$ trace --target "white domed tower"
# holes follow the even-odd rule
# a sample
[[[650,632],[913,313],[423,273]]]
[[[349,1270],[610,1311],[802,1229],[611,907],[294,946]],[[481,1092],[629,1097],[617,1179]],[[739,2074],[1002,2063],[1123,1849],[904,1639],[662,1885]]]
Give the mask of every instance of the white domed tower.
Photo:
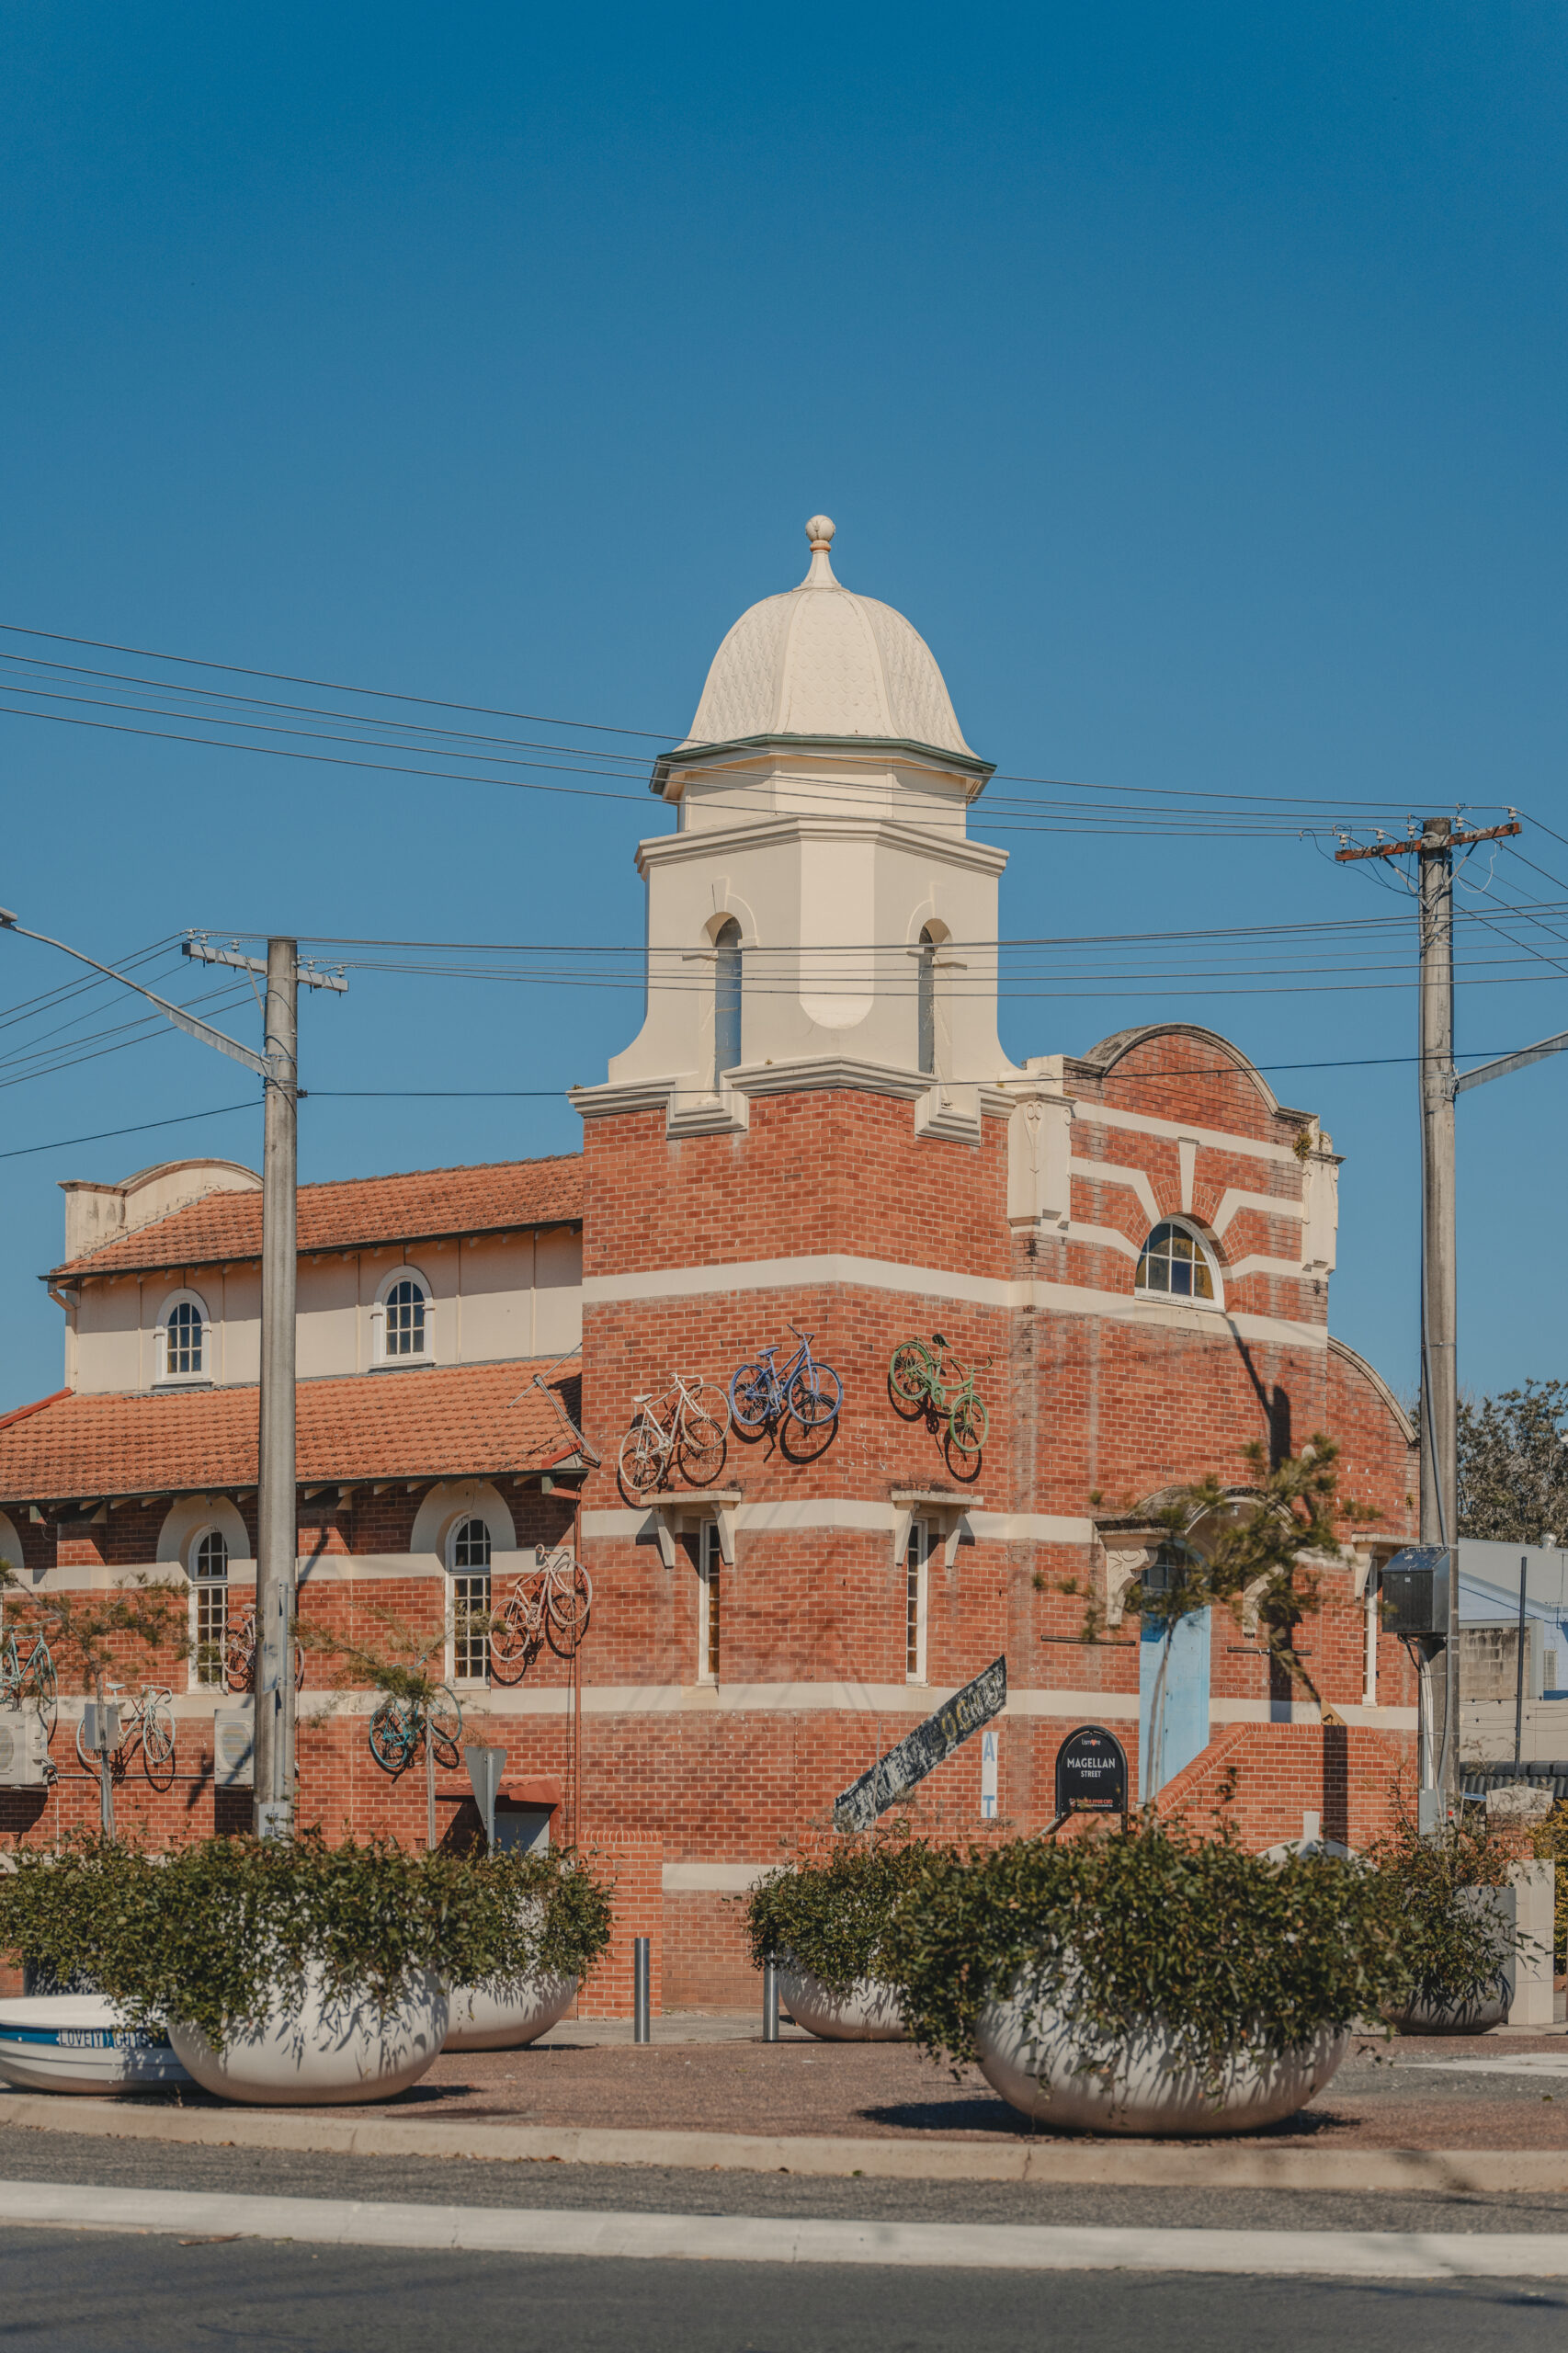
[[[993,772],[967,745],[936,660],[915,629],[892,608],[842,586],[830,561],[835,523],[818,515],[807,524],[811,565],[797,588],[761,600],[738,619],[715,654],[687,740],[656,763],[651,787],[677,810],[677,831],[640,844],[637,862],[648,886],[648,1013],[642,1033],[609,1066],[609,1089],[664,1094],[671,1134],[744,1130],[757,1093],[848,1084],[917,1100],[916,1122],[967,1120],[978,1136],[979,1090],[1014,1074],[998,1043],[995,1006],[997,887],[1006,854],[967,838],[967,810]]]

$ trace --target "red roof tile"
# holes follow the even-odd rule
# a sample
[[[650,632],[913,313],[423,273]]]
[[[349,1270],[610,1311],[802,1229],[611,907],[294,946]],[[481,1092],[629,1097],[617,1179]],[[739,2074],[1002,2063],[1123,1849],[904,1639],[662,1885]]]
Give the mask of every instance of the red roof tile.
[[[435,1170],[300,1187],[298,1198],[298,1245],[301,1252],[389,1244],[581,1220],[583,1215],[582,1155],[565,1154],[549,1158]],[[51,1270],[51,1280],[260,1258],[262,1194],[248,1190],[212,1192]]]
[[[549,1375],[555,1359],[469,1367],[432,1368],[302,1382],[297,1388],[297,1474],[300,1482],[475,1476],[545,1468],[577,1450],[552,1397],[576,1423],[580,1412],[578,1374],[550,1380],[548,1394],[532,1384],[534,1372]],[[0,1427],[0,1502],[22,1503],[254,1486],[256,1482],[258,1391],[253,1387],[162,1394],[62,1395]]]

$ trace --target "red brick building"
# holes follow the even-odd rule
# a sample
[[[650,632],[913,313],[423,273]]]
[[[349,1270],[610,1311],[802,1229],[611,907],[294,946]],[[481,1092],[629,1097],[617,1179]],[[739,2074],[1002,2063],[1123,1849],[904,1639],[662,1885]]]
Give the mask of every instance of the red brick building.
[[[513,1802],[556,1833],[618,1847],[671,2004],[749,1998],[733,1896],[829,1815],[835,1795],[952,1689],[1004,1654],[1010,1681],[990,1789],[972,1743],[921,1785],[916,1819],[959,1836],[1051,1817],[1056,1748],[1077,1723],[1109,1725],[1144,1787],[1211,1809],[1222,1786],[1254,1845],[1312,1830],[1356,1844],[1385,1819],[1392,1779],[1415,1760],[1415,1677],[1376,1616],[1376,1543],[1328,1569],[1301,1643],[1328,1713],[1277,1685],[1245,1618],[1183,1628],[1154,1743],[1153,1643],[1124,1602],[1157,1564],[1159,1497],[1205,1471],[1244,1487],[1252,1441],[1278,1455],[1326,1429],[1388,1544],[1415,1530],[1414,1432],[1384,1382],[1327,1328],[1340,1164],[1312,1114],[1285,1108],[1237,1047],[1183,1022],[1131,1029],[1087,1053],[1009,1062],[996,1037],[999,852],[969,838],[969,810],[991,772],[965,744],[935,661],[903,617],[838,585],[819,517],[806,581],[744,615],[715,658],[690,739],[653,771],[676,827],[640,846],[650,904],[647,1021],[602,1086],[578,1090],[583,1155],[302,1188],[300,1204],[300,1614],[376,1640],[389,1611],[439,1642],[472,1736],[505,1746]],[[260,1195],[248,1170],[204,1162],[67,1191],[67,1250],[49,1279],[68,1320],[65,1387],[0,1424],[0,1552],[23,1566],[24,1595],[158,1565],[190,1578],[194,1631],[243,1610],[254,1543]],[[643,1394],[682,1374],[717,1385],[795,1326],[843,1383],[835,1419],[730,1435],[722,1454],[690,1451],[645,1495],[618,1478],[618,1450]],[[424,1836],[425,1773],[386,1773],[366,1746],[371,1693],[336,1690],[312,1660],[300,1704],[301,1817]],[[178,1777],[160,1790],[131,1755],[119,1814],[173,1836],[246,1819],[248,1794],[214,1786],[214,1719],[236,1708],[200,1658],[174,1671]],[[505,1671],[464,1631],[463,1601],[501,1598],[540,1543],[574,1549],[594,1580],[589,1631]],[[912,1337],[972,1381],[987,1419],[983,1444],[893,1395],[889,1360]],[[51,1788],[0,1790],[0,1828],[37,1838],[97,1811],[64,1701]],[[460,1772],[439,1774],[439,1834],[472,1819]]]

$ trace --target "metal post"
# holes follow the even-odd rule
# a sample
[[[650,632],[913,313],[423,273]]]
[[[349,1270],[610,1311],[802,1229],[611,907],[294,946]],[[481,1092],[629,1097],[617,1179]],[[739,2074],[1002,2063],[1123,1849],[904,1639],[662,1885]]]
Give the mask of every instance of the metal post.
[[[1442,1720],[1436,1779],[1443,1809],[1457,1810],[1459,1783],[1459,1614],[1457,1531],[1457,1475],[1458,1462],[1452,842],[1452,819],[1434,816],[1426,821],[1418,851],[1420,936],[1420,1086],[1422,1118],[1421,1442],[1420,1505],[1422,1541],[1450,1548],[1447,1633],[1443,1647]]]
[[[762,2039],[765,2043],[777,2043],[779,2040],[779,2011],[776,1959],[769,1954],[763,1961],[763,2018]]]
[[[643,1935],[634,1939],[633,1952],[634,1971],[634,2002],[633,2040],[636,2044],[651,2043],[651,1940]]]
[[[1523,1604],[1526,1600],[1526,1580],[1530,1573],[1530,1555],[1522,1552],[1518,1557],[1518,1656],[1517,1676],[1514,1676],[1514,1765],[1518,1765],[1523,1756],[1523,1633],[1527,1632],[1523,1621]]]
[[[268,939],[264,1050],[267,1068],[265,1100],[256,1618],[255,1828],[258,1836],[290,1835],[295,1791],[295,1686],[291,1668],[297,1540],[295,1414],[297,1245],[297,949],[292,938]]]

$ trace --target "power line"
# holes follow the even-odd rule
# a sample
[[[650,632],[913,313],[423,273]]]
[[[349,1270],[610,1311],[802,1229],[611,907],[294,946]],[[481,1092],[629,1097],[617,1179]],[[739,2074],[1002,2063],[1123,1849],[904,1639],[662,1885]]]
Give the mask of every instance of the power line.
[[[72,1148],[90,1142],[111,1139],[230,1114],[242,1110],[255,1110],[258,1106],[256,1098],[247,1102],[195,1112],[40,1144],[0,1152],[0,1160]]]

